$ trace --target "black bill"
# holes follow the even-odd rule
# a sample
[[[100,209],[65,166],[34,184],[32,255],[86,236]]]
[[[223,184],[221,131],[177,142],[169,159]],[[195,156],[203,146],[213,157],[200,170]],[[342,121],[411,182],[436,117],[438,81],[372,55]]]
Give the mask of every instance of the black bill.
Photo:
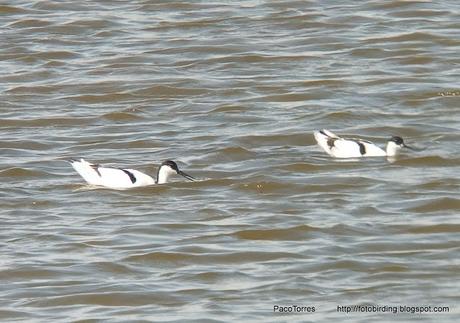
[[[413,151],[420,151],[424,149],[422,149],[417,148],[410,146],[409,146],[405,144],[403,144],[403,147],[409,149]]]
[[[191,181],[195,181],[196,179],[190,175],[189,175],[184,172],[179,170],[178,173],[180,175]]]

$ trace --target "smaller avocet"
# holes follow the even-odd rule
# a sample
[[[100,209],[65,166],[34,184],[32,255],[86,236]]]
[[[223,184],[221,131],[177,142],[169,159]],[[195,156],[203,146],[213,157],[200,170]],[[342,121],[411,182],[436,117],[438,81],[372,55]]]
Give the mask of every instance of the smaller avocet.
[[[182,176],[192,181],[196,179],[180,170],[174,161],[168,160],[163,162],[158,169],[156,179],[137,170],[131,169],[104,167],[98,164],[93,164],[88,162],[83,159],[77,160],[73,159],[69,161],[73,167],[83,178],[88,184],[117,189],[123,189],[167,183],[171,176],[177,174]]]
[[[331,156],[337,158],[375,157],[380,156],[394,157],[398,155],[403,147],[413,150],[415,149],[406,145],[401,137],[397,136],[393,136],[387,143],[386,150],[382,149],[371,142],[359,139],[343,138],[336,135],[330,131],[324,129],[319,131],[314,131],[314,136],[319,146]]]

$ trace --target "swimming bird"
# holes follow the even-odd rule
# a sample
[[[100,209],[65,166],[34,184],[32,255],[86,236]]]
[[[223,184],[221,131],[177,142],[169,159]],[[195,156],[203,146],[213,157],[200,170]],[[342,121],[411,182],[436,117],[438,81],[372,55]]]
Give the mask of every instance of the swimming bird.
[[[130,188],[167,183],[170,176],[177,174],[182,176],[191,181],[196,179],[180,170],[175,162],[170,160],[167,160],[162,163],[158,169],[156,179],[139,171],[132,169],[105,167],[98,164],[93,164],[88,162],[82,158],[81,160],[71,159],[70,162],[73,167],[83,178],[88,184],[107,187],[109,188],[120,189]]]
[[[382,149],[371,142],[365,140],[359,139],[343,138],[336,135],[328,130],[324,129],[319,131],[314,131],[314,136],[319,146],[331,156],[338,158],[374,157],[379,156],[395,157],[399,154],[402,148],[407,148],[415,151],[415,149],[405,144],[402,138],[398,136],[392,136],[387,143],[386,150]]]

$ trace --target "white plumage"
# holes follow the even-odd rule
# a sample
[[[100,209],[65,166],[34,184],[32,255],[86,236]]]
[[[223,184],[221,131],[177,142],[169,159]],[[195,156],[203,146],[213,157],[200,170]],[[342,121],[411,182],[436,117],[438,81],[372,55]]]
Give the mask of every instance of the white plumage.
[[[106,167],[96,164],[90,163],[83,159],[78,160],[70,160],[72,166],[83,178],[88,184],[117,189],[131,188],[151,185],[156,184],[163,184],[168,182],[169,178],[173,175],[178,174],[190,180],[194,180],[194,178],[178,169],[177,164],[173,161],[168,160],[161,164],[158,170],[156,180],[152,177],[139,171],[132,169]]]
[[[388,142],[385,151],[371,142],[364,140],[358,139],[344,138],[340,137],[328,130],[324,129],[319,131],[314,131],[314,136],[319,146],[331,156],[337,158],[375,157],[382,156],[394,157],[399,154],[400,150],[404,148],[414,149],[405,144],[402,138],[394,135]]]

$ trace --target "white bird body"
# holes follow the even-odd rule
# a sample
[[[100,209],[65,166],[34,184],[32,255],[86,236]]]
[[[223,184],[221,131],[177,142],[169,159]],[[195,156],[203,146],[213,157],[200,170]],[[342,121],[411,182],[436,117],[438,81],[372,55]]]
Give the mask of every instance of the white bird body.
[[[393,137],[388,141],[386,151],[369,141],[358,139],[344,138],[340,137],[328,130],[324,129],[319,131],[314,131],[314,136],[319,146],[331,156],[337,158],[347,158],[370,157],[375,157],[386,156],[391,157],[396,156],[403,147],[411,148],[405,145],[401,137]]]
[[[179,170],[176,163],[172,161],[166,161],[158,168],[157,180],[150,176],[139,171],[132,169],[105,167],[95,164],[90,163],[83,159],[79,160],[70,160],[71,164],[75,170],[79,173],[88,184],[106,187],[116,189],[122,189],[146,186],[157,184],[162,184],[167,183],[170,176],[175,174],[179,174],[190,180],[194,178]]]

